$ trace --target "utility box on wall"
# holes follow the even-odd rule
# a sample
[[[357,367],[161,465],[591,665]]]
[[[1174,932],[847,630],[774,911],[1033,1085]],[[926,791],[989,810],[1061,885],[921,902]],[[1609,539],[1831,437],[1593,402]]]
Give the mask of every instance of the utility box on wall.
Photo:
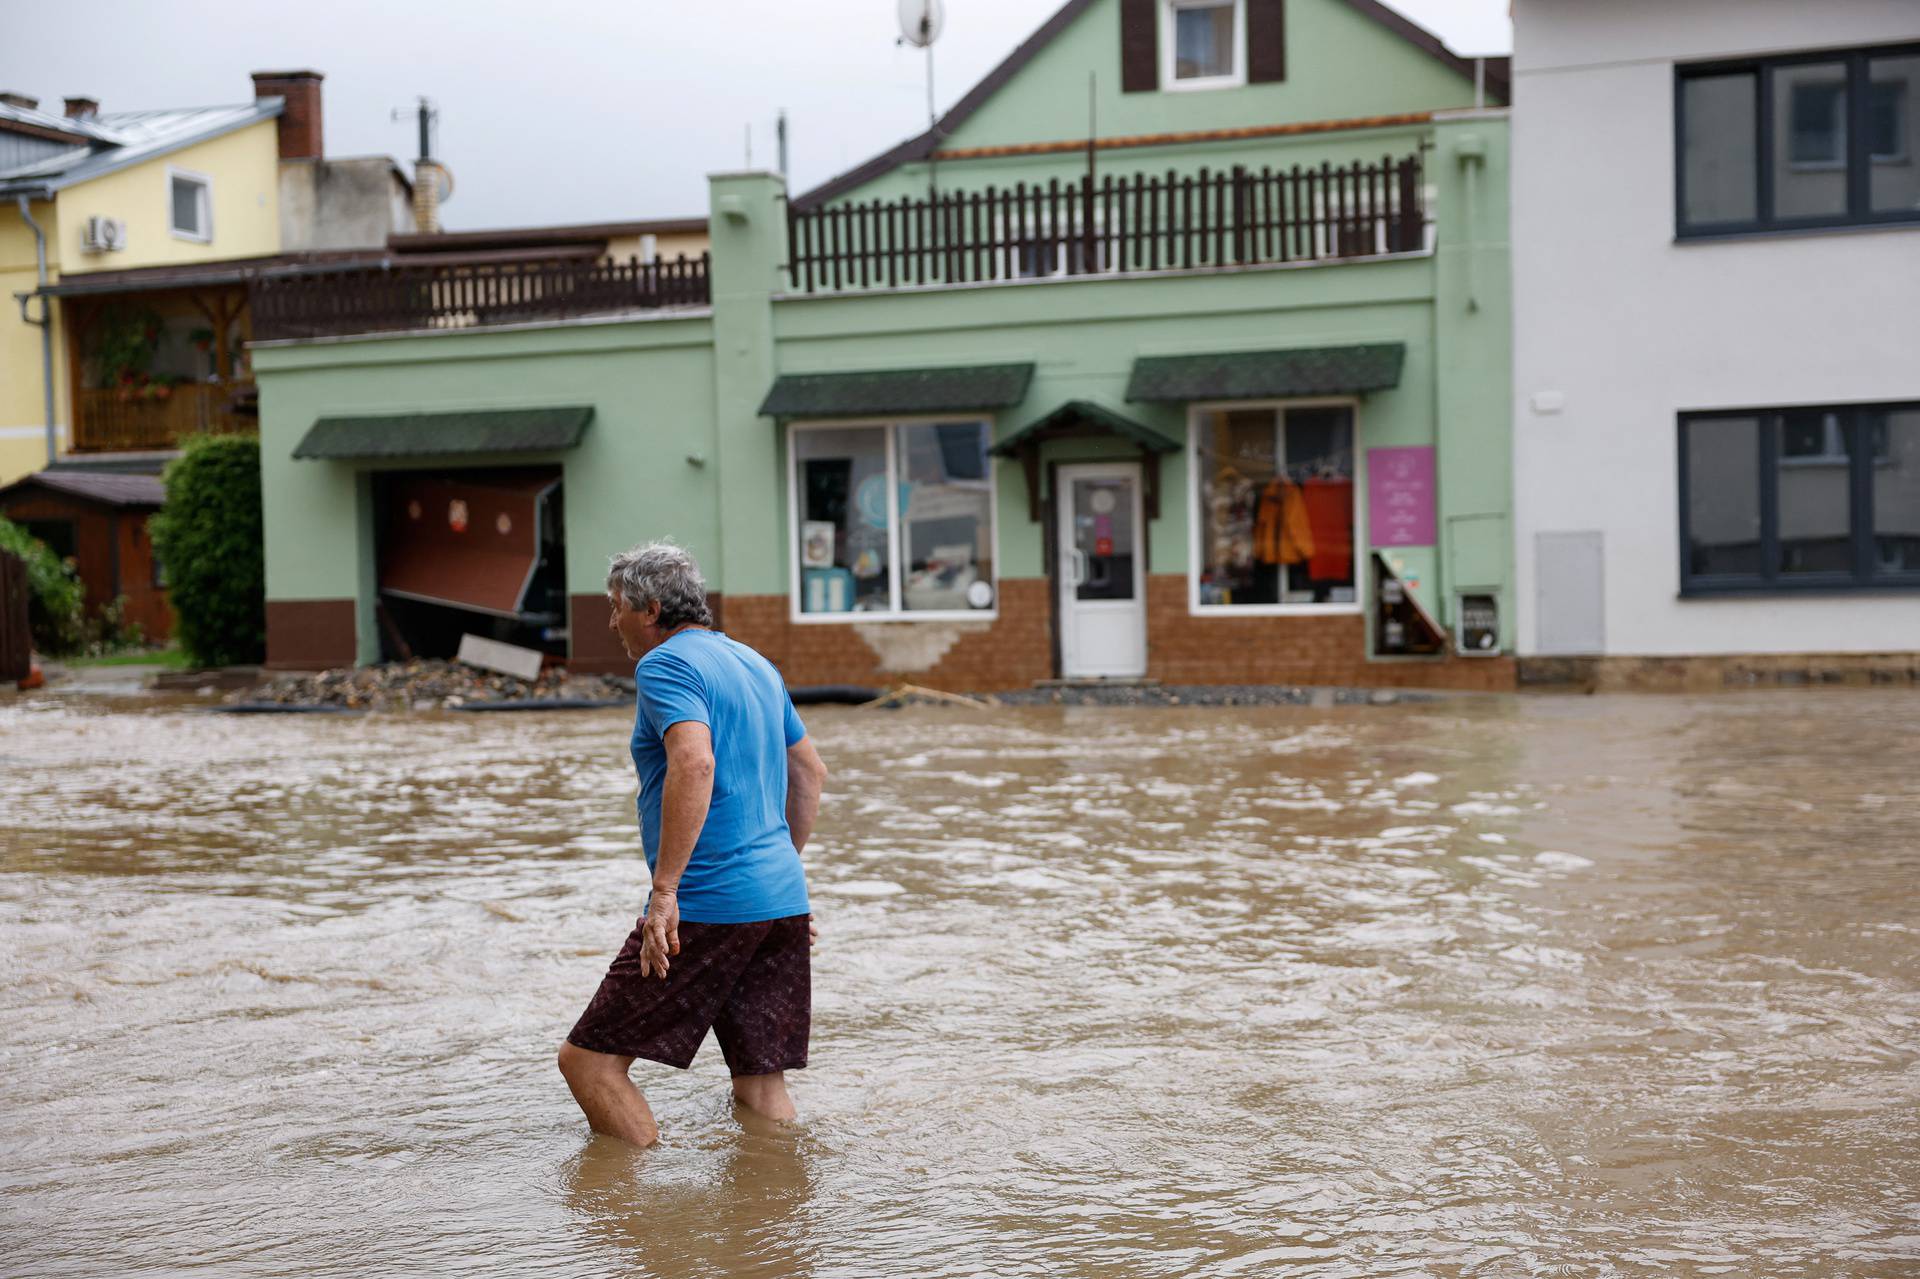
[[[1455,598],[1455,651],[1462,656],[1497,656],[1500,651],[1500,632],[1498,598],[1496,594],[1462,592]]]

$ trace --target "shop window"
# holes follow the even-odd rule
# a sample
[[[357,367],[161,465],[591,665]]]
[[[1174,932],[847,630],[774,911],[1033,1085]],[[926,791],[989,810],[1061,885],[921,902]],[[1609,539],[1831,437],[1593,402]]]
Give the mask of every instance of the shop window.
[[[1885,406],[1840,406],[1683,415],[1679,423],[1682,506],[1682,587],[1690,595],[1730,590],[1920,586],[1920,404]]]
[[[1357,608],[1355,555],[1354,412],[1350,404],[1216,406],[1196,408],[1190,432],[1194,501],[1193,605],[1199,609],[1294,609],[1318,606]]]
[[[1920,49],[1905,47],[1679,67],[1676,100],[1679,235],[1688,236],[1920,220],[1920,178],[1909,158],[1910,114],[1920,73]]]
[[[994,503],[987,423],[979,421],[793,426],[789,450],[795,526],[795,610],[800,616],[931,617],[956,614],[978,616],[995,608]]]
[[[1166,0],[1162,47],[1167,51],[1162,84],[1178,88],[1226,87],[1246,82],[1241,0]]]
[[[210,178],[179,170],[169,170],[169,203],[171,232],[179,238],[208,243],[212,237]]]

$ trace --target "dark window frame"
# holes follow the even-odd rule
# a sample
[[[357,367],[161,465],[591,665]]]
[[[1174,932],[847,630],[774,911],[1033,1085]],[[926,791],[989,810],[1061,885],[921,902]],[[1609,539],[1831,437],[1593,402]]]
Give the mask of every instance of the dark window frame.
[[[1685,598],[1733,595],[1856,592],[1879,593],[1920,591],[1920,571],[1897,574],[1875,573],[1873,487],[1875,452],[1860,447],[1868,413],[1920,412],[1920,400],[1765,406],[1679,412],[1676,421],[1680,596]],[[1847,444],[1851,566],[1850,572],[1780,574],[1779,567],[1779,446],[1781,417],[1789,413],[1835,413],[1843,416],[1843,438]],[[1756,421],[1761,571],[1756,574],[1694,574],[1690,569],[1691,536],[1688,432],[1692,423],[1727,419]]]
[[[1781,56],[1676,64],[1673,85],[1674,222],[1677,240],[1705,240],[1772,232],[1788,232],[1834,228],[1920,225],[1920,210],[1871,210],[1872,145],[1866,122],[1872,83],[1870,61],[1882,57],[1920,56],[1920,43],[1898,43],[1813,51]],[[1774,140],[1776,136],[1773,73],[1782,67],[1841,62],[1845,67],[1844,118],[1846,122],[1845,157],[1847,208],[1843,213],[1788,217],[1774,217]],[[1745,73],[1753,74],[1755,98],[1755,217],[1749,220],[1689,224],[1686,213],[1685,141],[1686,137],[1685,86],[1690,79]]]

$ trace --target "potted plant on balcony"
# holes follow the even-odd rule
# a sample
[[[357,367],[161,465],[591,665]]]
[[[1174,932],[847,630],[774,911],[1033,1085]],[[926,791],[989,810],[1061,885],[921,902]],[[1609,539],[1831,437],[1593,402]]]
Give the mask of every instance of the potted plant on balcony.
[[[159,316],[149,309],[126,304],[115,304],[105,308],[98,321],[93,355],[101,385],[118,389],[122,400],[133,398],[128,388],[137,388],[145,383],[157,352],[161,328]]]

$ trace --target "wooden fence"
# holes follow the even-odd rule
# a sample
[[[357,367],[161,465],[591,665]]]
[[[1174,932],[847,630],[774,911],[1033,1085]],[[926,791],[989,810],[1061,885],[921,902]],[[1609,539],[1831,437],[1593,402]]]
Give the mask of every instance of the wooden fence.
[[[1419,158],[1385,156],[1378,162],[1279,171],[1271,168],[1123,175],[941,194],[789,211],[790,286],[802,292],[889,288],[1100,273],[1195,269],[1375,255],[1420,250],[1426,238]]]
[[[23,559],[6,551],[0,551],[0,682],[17,682],[29,676],[31,662],[31,637],[29,627],[29,587],[27,566]]]
[[[612,312],[707,304],[710,300],[708,254],[693,258],[588,262],[563,260],[447,266],[354,267],[334,271],[263,276],[252,282],[251,299],[254,338],[263,340],[425,329],[455,329]]]

